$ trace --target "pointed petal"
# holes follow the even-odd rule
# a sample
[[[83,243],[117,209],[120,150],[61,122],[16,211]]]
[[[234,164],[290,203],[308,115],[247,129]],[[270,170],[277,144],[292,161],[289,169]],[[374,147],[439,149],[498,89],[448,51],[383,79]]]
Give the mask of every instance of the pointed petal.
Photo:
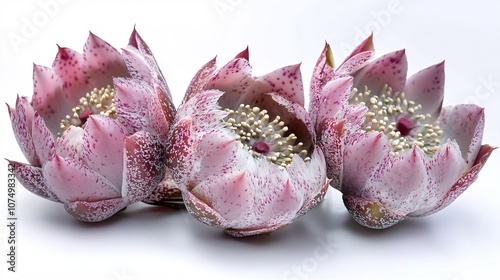
[[[130,49],[125,48],[121,50],[123,51],[123,58],[125,62],[131,77],[135,79],[146,81],[151,81],[153,76],[152,70],[145,60],[143,56],[135,49]]]
[[[165,116],[160,100],[156,97],[156,93],[152,87],[145,83],[134,79],[122,78],[115,78],[114,82],[115,88],[115,103],[116,109],[120,123],[125,127],[127,134],[132,134],[138,131],[144,130],[159,135],[163,140],[167,139],[170,125]]]
[[[242,58],[231,60],[229,63],[222,67],[215,73],[211,75],[204,88],[206,90],[215,89],[227,93],[219,101],[220,106],[224,108],[230,108],[233,106],[238,106],[241,102],[239,101],[245,94],[253,79],[251,75],[252,69],[248,61]]]
[[[45,121],[47,126],[51,132],[55,135],[60,131],[60,122],[65,116],[71,112],[71,109],[77,104],[71,102],[65,98],[62,87],[62,82],[52,68],[45,67],[34,64],[33,67],[33,83],[34,91],[32,99],[32,103],[34,110],[36,110]],[[74,102],[77,100],[71,100]]]
[[[304,215],[310,210],[315,207],[318,203],[322,201],[326,194],[329,188],[330,184],[330,180],[326,180],[326,182],[322,188],[320,190],[318,194],[309,200],[305,202],[301,209],[297,212],[297,217]]]
[[[46,180],[43,176],[41,168],[9,160],[9,163],[13,165],[15,169],[15,174],[18,181],[28,190],[36,195],[55,202],[60,202],[56,195],[48,188]]]
[[[366,85],[373,93],[378,94],[382,91],[385,84],[392,88],[393,92],[402,91],[405,85],[407,70],[407,61],[405,53],[405,50],[400,50],[385,55],[371,62],[354,75],[354,87],[362,90]]]
[[[437,203],[441,200],[466,170],[467,166],[461,156],[461,153],[459,147],[455,141],[448,141],[445,145],[440,148],[432,158],[429,163],[429,169],[428,170],[431,181],[427,184],[423,186],[419,202],[416,210],[409,214],[408,216],[419,216],[435,208]]]
[[[374,54],[373,33],[359,44],[337,69],[336,71],[337,75],[352,75],[367,64]]]
[[[341,185],[343,173],[343,153],[344,145],[343,141],[344,131],[344,121],[336,122],[331,119],[327,119],[323,122],[323,126],[319,130],[320,132],[318,144],[323,152],[326,164],[326,171],[327,177],[331,179],[332,187],[338,190],[341,190]]]
[[[26,158],[30,164],[37,167],[41,167],[41,163],[36,153],[35,147],[33,142],[32,133],[32,127],[34,112],[26,97],[20,97],[18,96],[16,100],[16,105],[15,110],[8,105],[7,105],[11,121],[14,134],[19,146]]]
[[[44,165],[43,175],[46,179],[49,188],[61,201],[65,203],[77,201],[90,201],[88,202],[120,197],[120,192],[112,183],[102,176],[81,163],[68,158],[62,158],[56,155]]]
[[[56,143],[56,154],[60,156],[60,157],[64,157],[71,158],[78,161],[83,160],[84,156],[83,150],[84,144],[83,136],[84,132],[84,128],[74,126],[70,126],[61,136]]]
[[[302,191],[297,189],[299,186],[292,186],[290,179],[284,182],[283,186],[274,186],[275,188],[272,193],[266,196],[262,211],[259,215],[262,223],[267,226],[271,225],[288,224],[296,218],[304,203],[304,198],[302,195]]]
[[[322,90],[318,99],[316,108],[317,112],[316,127],[318,129],[327,118],[333,118],[347,103],[347,101],[352,91],[352,77],[345,77],[343,78],[339,78],[328,82]]]
[[[194,188],[191,193],[199,199],[203,201],[224,218],[232,227],[239,228],[244,228],[253,222],[253,215],[249,214],[254,212],[252,192],[248,188],[248,179],[244,171],[238,173],[225,175],[208,180],[203,182]]]
[[[78,201],[66,203],[64,206],[67,212],[76,218],[82,221],[89,222],[97,222],[102,221],[112,216],[124,208],[129,204],[125,198],[115,198],[111,199],[97,201],[93,202],[83,201]]]
[[[364,40],[350,53],[342,64],[346,63],[347,61],[360,54],[369,52],[369,53],[373,54],[374,53],[373,34],[372,32],[368,37]],[[342,69],[342,65],[338,67]]]
[[[434,208],[424,213],[419,213],[413,216],[420,216],[418,217],[429,215],[437,212],[444,208],[450,204],[468,188],[477,178],[480,171],[486,163],[491,154],[496,148],[490,146],[486,144],[481,146],[480,150],[472,168],[463,175],[458,180],[440,201],[436,205]]]
[[[91,115],[86,124],[83,135],[83,139],[84,143],[83,147],[84,161],[90,168],[106,178],[115,186],[119,188],[122,184],[123,167],[123,151],[125,134],[122,128],[117,121],[111,118],[98,115]]]
[[[134,28],[131,35],[129,39],[129,45],[137,49],[142,53],[147,54],[152,56],[153,55],[150,49],[146,43],[139,34],[134,25]]]
[[[71,49],[59,47],[59,50],[53,63],[52,67],[62,83],[62,94],[61,98],[65,99],[70,109],[79,103],[79,99],[94,88],[96,85],[91,84],[86,73],[84,71],[85,60],[81,54]]]
[[[422,105],[422,109],[421,114],[426,114],[428,113],[436,119],[438,116],[443,102],[444,94],[445,71],[444,70],[444,61],[442,62],[424,69],[416,73],[409,78],[408,79],[404,89],[405,94],[407,99]]]
[[[201,92],[205,87],[208,80],[214,73],[217,69],[216,63],[216,59],[214,58],[201,67],[201,68],[195,75],[191,81],[181,104],[185,103],[195,95]]]
[[[354,143],[346,145],[344,149],[343,161],[342,181],[341,192],[344,194],[358,196],[363,189],[369,184],[372,177],[381,165],[384,165],[389,163],[387,158],[389,157],[390,149],[385,136],[381,133],[370,133],[366,134],[361,134],[358,140]]]
[[[249,61],[249,49],[247,45],[247,48],[242,51],[235,56],[235,59],[241,58],[246,60]]]
[[[225,227],[228,223],[220,214],[208,205],[203,201],[199,199],[189,191],[183,192],[183,194],[185,205],[188,212],[202,222],[213,227]]]
[[[325,42],[325,46],[319,58],[318,59],[314,68],[312,78],[310,84],[310,90],[309,97],[310,101],[309,106],[309,111],[312,119],[316,124],[316,120],[318,113],[318,109],[321,104],[320,101],[323,95],[322,94],[323,87],[334,77],[334,65],[332,53],[329,44]]]
[[[439,117],[439,123],[440,127],[443,132],[442,141],[446,141],[448,139],[454,139],[458,144],[463,157],[470,168],[476,159],[481,145],[484,127],[484,109],[474,104],[461,104],[451,107],[451,106],[443,108]]]
[[[303,86],[300,68],[300,64],[297,64],[284,67],[276,70],[257,79],[256,81],[264,81],[268,83],[270,87],[270,92],[274,92],[290,101],[290,102],[297,103],[302,106],[304,106],[304,97]]]
[[[190,167],[192,166],[193,140],[191,137],[193,120],[189,117],[180,120],[172,129],[167,145],[167,156],[166,154],[167,164],[175,181],[181,189],[188,187],[186,181],[187,179],[184,175],[186,168]]]
[[[122,197],[128,197],[131,203],[139,201],[150,195],[163,178],[165,170],[165,148],[156,136],[147,132],[141,131],[125,139],[125,167],[123,176],[124,182],[124,186],[122,189]]]
[[[162,180],[155,189],[149,196],[141,201],[145,203],[163,206],[171,206],[182,205],[184,204],[181,192],[177,185],[173,179],[169,170],[166,166],[165,168],[165,174]]]
[[[394,213],[391,209],[387,208],[380,204],[375,201],[368,200],[355,196],[347,195],[343,195],[343,200],[346,207],[349,212],[358,223],[366,227],[376,229],[384,229],[392,226],[403,220],[405,216],[400,214]]]
[[[54,135],[50,132],[42,118],[41,118],[37,112],[35,112],[32,131],[33,141],[37,156],[42,164],[49,160],[53,155],[55,151],[55,140]]]
[[[429,182],[428,167],[425,161],[425,156],[421,150],[415,145],[412,150],[397,158],[388,155],[377,170],[374,171],[372,176],[362,191],[361,197],[368,198],[374,198],[384,207],[388,209],[393,213],[404,216],[414,211],[421,195],[425,187]],[[390,161],[393,161],[392,165]]]
[[[83,57],[84,61],[83,70],[86,73],[90,83],[93,87],[102,88],[108,85],[112,85],[113,77],[124,77],[129,76],[125,63],[120,53],[108,43],[92,33],[90,33],[83,49]]]

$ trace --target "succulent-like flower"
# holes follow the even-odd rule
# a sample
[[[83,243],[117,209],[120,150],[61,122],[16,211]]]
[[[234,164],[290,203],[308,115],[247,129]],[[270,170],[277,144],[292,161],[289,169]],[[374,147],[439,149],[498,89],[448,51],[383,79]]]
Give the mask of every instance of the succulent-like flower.
[[[475,181],[479,172],[494,149],[488,145],[481,145],[484,126],[484,109],[470,103],[442,108],[444,89],[444,62],[425,68],[407,79],[407,60],[404,50],[395,51],[369,62],[373,54],[372,36],[358,46],[335,71],[330,49],[327,43],[316,65],[311,84],[311,101],[310,114],[318,134],[319,144],[325,155],[328,172],[332,186],[342,192],[344,204],[357,222],[371,228],[387,228],[408,217],[421,217],[437,212],[451,203]]]
[[[201,221],[209,225],[222,228],[232,236],[246,236],[269,232],[284,227],[316,205],[324,196],[329,185],[326,176],[326,168],[323,154],[315,142],[316,136],[304,105],[303,87],[299,65],[286,66],[261,77],[252,77],[247,48],[219,70],[214,59],[204,65],[194,77],[178,110],[167,147],[168,161],[172,176],[182,192],[188,211]]]
[[[130,204],[147,198],[155,192],[162,192],[157,186],[164,177],[166,168],[165,159],[165,143],[175,111],[168,87],[149,48],[134,29],[127,47],[120,53],[105,41],[90,33],[82,54],[67,48],[60,48],[51,68],[34,64],[34,93],[30,103],[27,97],[18,97],[15,108],[8,107],[15,136],[29,164],[13,161],[16,177],[26,189],[40,196],[63,204],[70,214],[83,221],[100,221],[106,219]]]

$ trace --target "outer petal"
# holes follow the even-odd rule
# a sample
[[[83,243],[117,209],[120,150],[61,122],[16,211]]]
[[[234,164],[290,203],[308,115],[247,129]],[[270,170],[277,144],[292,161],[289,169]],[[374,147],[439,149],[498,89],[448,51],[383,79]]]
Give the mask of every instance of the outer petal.
[[[181,104],[185,103],[195,95],[202,92],[208,80],[214,73],[217,69],[216,64],[216,59],[214,58],[201,67],[201,68],[195,75],[191,81],[189,85],[186,93]]]
[[[202,222],[208,225],[215,227],[225,227],[228,223],[220,214],[208,205],[203,201],[199,199],[189,191],[185,191],[183,194],[184,202],[187,209],[192,215]]]
[[[68,158],[62,158],[55,154],[52,160],[47,162],[43,169],[43,175],[46,180],[48,188],[57,196],[59,200],[65,203],[77,201],[88,201],[90,202],[120,197],[120,192],[113,184],[97,173],[81,163]]]
[[[23,153],[31,165],[39,167],[41,166],[41,162],[36,153],[36,150],[33,141],[31,128],[33,122],[34,110],[28,102],[26,97],[17,97],[15,110],[8,106],[9,113],[11,120],[13,130],[17,141]]]
[[[76,218],[83,221],[88,222],[98,222],[107,219],[126,207],[128,204],[127,198],[116,198],[110,199],[97,201],[93,202],[83,201],[78,201],[66,203],[64,205],[67,212]]]
[[[54,137],[45,124],[42,118],[35,112],[32,131],[33,141],[37,156],[42,164],[49,160],[53,155],[55,151],[55,141]]]
[[[431,114],[435,119],[439,116],[444,96],[444,84],[445,80],[444,61],[442,62],[424,69],[414,74],[407,81],[404,90],[407,99],[422,105],[422,114]]]
[[[476,180],[479,173],[482,168],[495,148],[492,147],[486,144],[487,145],[482,145],[477,157],[472,168],[465,173],[453,186],[446,194],[436,205],[434,208],[424,213],[418,213],[411,216],[424,216],[432,214],[444,208],[450,204],[459,196]]]
[[[173,179],[169,170],[166,166],[165,169],[165,174],[162,180],[155,189],[149,196],[142,200],[142,202],[150,204],[165,206],[171,206],[182,205],[184,204],[181,192],[177,185]]]
[[[316,109],[317,115],[317,119],[312,121],[315,121],[315,125],[317,132],[323,121],[328,118],[332,118],[345,106],[348,99],[351,93],[352,89],[352,84],[353,80],[350,76],[333,80],[329,82],[323,87],[321,92],[317,99]]]
[[[445,195],[466,170],[467,166],[461,156],[460,149],[455,141],[448,141],[444,146],[439,149],[429,162],[428,167],[429,176],[431,181],[427,185],[423,186],[419,202],[417,208],[408,215],[410,216],[418,216],[422,213],[425,213],[436,207],[436,205]]]
[[[342,185],[343,170],[344,140],[343,142],[344,132],[344,121],[338,122],[338,123],[331,119],[326,119],[321,127],[318,131],[320,131],[321,135],[319,135],[319,145],[325,157],[326,165],[326,171],[327,177],[331,179],[331,183],[333,188],[340,190]]]
[[[322,96],[321,92],[326,83],[328,83],[334,76],[334,65],[333,56],[329,44],[325,42],[325,46],[320,56],[317,61],[315,66],[313,70],[313,75],[310,84],[310,96],[309,111],[312,119],[315,123],[318,114],[317,109],[320,105],[320,99]]]
[[[343,200],[345,205],[347,209],[356,221],[360,224],[367,227],[375,229],[382,229],[390,227],[396,224],[405,218],[405,215],[395,213],[390,209],[372,200],[360,197],[348,195],[343,195]]]
[[[108,117],[97,115],[91,115],[86,124],[83,135],[84,144],[83,149],[84,160],[89,167],[109,180],[114,186],[118,188],[122,185],[123,163],[123,151],[125,134],[122,128],[117,121]]]
[[[32,166],[9,160],[10,164],[14,165],[16,177],[19,181],[26,189],[35,194],[39,196],[56,202],[61,202],[57,197],[50,189],[47,185],[47,183],[42,173],[42,168]]]
[[[164,147],[158,138],[154,135],[147,132],[141,131],[125,139],[124,151],[126,156],[125,159],[125,167],[123,177],[124,185],[122,189],[122,197],[128,197],[131,203],[139,201],[150,195],[163,178],[165,170],[165,151]]]
[[[484,126],[484,109],[474,104],[463,104],[455,106],[442,108],[443,109],[439,118],[439,123],[443,132],[442,141],[446,141],[448,139],[454,139],[458,144],[463,157],[470,168],[477,157],[481,145]]]
[[[369,36],[359,44],[337,69],[337,75],[351,75],[365,65],[370,60],[374,53],[373,34]]]
[[[371,62],[355,74],[353,87],[363,90],[366,85],[373,93],[377,94],[381,92],[385,84],[388,84],[394,92],[403,90],[406,81],[407,65],[407,61],[405,53],[405,50],[400,50],[385,55]]]
[[[105,87],[108,85],[112,85],[113,77],[129,76],[125,63],[120,53],[108,43],[92,33],[90,33],[84,47],[83,54],[83,58],[85,62],[82,70],[88,77],[90,85],[98,88]]]
[[[191,168],[193,164],[193,139],[191,138],[193,119],[186,117],[175,124],[172,129],[167,144],[166,154],[167,164],[174,180],[182,190],[189,187],[187,181],[188,177],[184,175],[186,168]]]

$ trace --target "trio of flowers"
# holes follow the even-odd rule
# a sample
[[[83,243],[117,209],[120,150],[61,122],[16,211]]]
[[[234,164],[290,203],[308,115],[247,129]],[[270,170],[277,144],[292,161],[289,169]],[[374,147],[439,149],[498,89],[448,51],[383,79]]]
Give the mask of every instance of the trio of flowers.
[[[417,217],[431,214],[447,206],[473,182],[494,148],[482,142],[484,123],[484,109],[471,104],[442,107],[444,88],[444,62],[424,69],[407,79],[407,62],[404,49],[373,59],[374,50],[371,36],[364,41],[335,69],[328,43],[319,57],[311,79],[309,110],[305,110],[303,86],[299,65],[286,66],[263,76],[253,76],[247,48],[223,67],[217,67],[215,59],[208,62],[195,74],[180,105],[175,108],[166,82],[150,49],[134,28],[127,47],[119,51],[91,32],[81,54],[68,48],[60,48],[51,68],[34,64],[34,92],[30,102],[27,97],[18,97],[14,107],[8,107],[14,134],[29,164],[9,160],[15,167],[16,177],[23,186],[34,194],[63,204],[67,212],[80,220],[94,222],[105,220],[131,204],[139,201],[160,205],[183,203],[191,214],[206,224],[222,228],[232,236],[245,236],[271,232],[287,225],[322,201],[330,186],[342,192],[345,206],[357,222],[371,228],[389,228],[408,216]]]

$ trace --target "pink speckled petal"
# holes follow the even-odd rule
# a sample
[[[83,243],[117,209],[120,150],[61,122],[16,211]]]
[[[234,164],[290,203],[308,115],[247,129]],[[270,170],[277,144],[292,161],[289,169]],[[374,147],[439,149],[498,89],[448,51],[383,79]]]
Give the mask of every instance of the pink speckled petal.
[[[28,165],[14,161],[9,161],[10,164],[14,165],[16,178],[25,188],[36,195],[55,202],[60,202],[56,195],[48,188],[46,180],[43,176],[41,168]]]
[[[481,146],[480,150],[472,168],[459,178],[458,180],[445,195],[442,199],[437,202],[434,208],[426,212],[416,213],[411,216],[420,216],[418,217],[429,215],[437,212],[444,208],[450,204],[468,188],[472,183],[476,181],[479,173],[495,148],[486,144]]]
[[[443,132],[442,140],[453,139],[458,143],[463,157],[470,168],[474,162],[481,146],[484,127],[484,109],[474,104],[462,104],[451,107],[444,107],[439,118],[439,125]]]
[[[124,77],[129,76],[125,63],[120,53],[108,43],[92,33],[90,33],[83,49],[83,58],[85,62],[82,69],[87,76],[92,87],[102,88],[108,85],[112,85],[113,77]]]
[[[262,227],[254,228],[239,229],[229,228],[224,229],[224,233],[225,232],[230,235],[236,237],[244,237],[262,234],[269,233],[271,233],[284,227],[288,225],[289,223],[285,224],[281,224]]]
[[[435,208],[437,203],[441,200],[456,182],[465,172],[467,167],[461,155],[460,149],[455,141],[449,141],[439,149],[429,162],[428,167],[429,177],[431,181],[427,184],[423,186],[422,191],[418,205],[415,211],[411,212],[408,216],[419,216]]]
[[[265,81],[269,86],[269,91],[274,92],[285,98],[291,102],[299,104],[300,106],[304,106],[304,96],[302,80],[300,68],[300,64],[297,64],[284,67],[276,70],[257,79],[257,81]]]
[[[428,171],[429,168],[426,163],[426,155],[415,145],[412,150],[409,150],[400,157],[394,158],[388,154],[384,161],[379,163],[379,167],[375,169],[360,196],[366,198],[374,198],[393,213],[405,216],[415,210],[419,201],[420,196],[424,190],[425,186],[430,182]]]
[[[154,135],[147,132],[141,131],[125,139],[125,156],[124,185],[122,191],[122,197],[128,197],[131,203],[139,201],[150,195],[163,178],[165,170],[165,150],[161,141]]]
[[[89,167],[99,173],[110,181],[115,186],[122,186],[123,162],[123,151],[125,135],[124,131],[117,121],[111,118],[98,115],[91,115],[86,124],[83,135],[84,146],[83,147],[84,161]]]
[[[161,104],[152,87],[144,82],[126,78],[114,78],[115,92],[115,105],[119,120],[126,130],[127,134],[132,134],[138,131],[144,130],[159,135],[163,141],[167,139],[170,125],[166,118]]]
[[[237,153],[242,151],[238,146],[238,142],[234,137],[234,136],[215,129],[212,133],[208,131],[198,144],[196,154],[197,155],[200,167],[200,171],[196,173],[196,177],[191,179],[194,184],[196,184],[211,177],[224,175],[230,173],[232,169],[237,163]]]
[[[393,92],[402,91],[404,88],[406,80],[407,68],[407,61],[405,53],[405,50],[400,50],[385,55],[371,62],[354,75],[354,82],[353,86],[362,91],[366,85],[374,94],[380,94],[385,84],[389,85],[393,90]]]
[[[191,193],[199,199],[203,201],[223,217],[230,224],[242,227],[244,227],[253,222],[253,215],[250,214],[254,212],[254,209],[252,191],[249,187],[248,177],[245,172],[239,172],[239,173],[224,175],[203,182],[194,188]]]
[[[110,199],[97,201],[93,202],[83,201],[78,201],[66,203],[65,202],[64,206],[67,212],[76,218],[82,221],[89,222],[99,222],[107,219],[126,207],[130,203],[124,198],[116,198]]]
[[[186,93],[182,102],[182,104],[186,103],[192,97],[197,94],[203,91],[204,87],[205,87],[208,80],[217,69],[216,63],[216,59],[214,58],[201,67],[201,68],[195,75],[191,81],[189,85]]]
[[[368,133],[366,134],[361,134],[355,143],[347,143],[344,147],[343,177],[342,181],[341,192],[347,195],[360,195],[360,193],[366,186],[380,165],[388,164],[387,157],[389,156],[390,148],[386,138],[382,133]]]
[[[37,167],[41,167],[41,163],[36,153],[35,147],[33,142],[32,133],[32,126],[34,114],[34,111],[27,99],[27,97],[20,97],[18,96],[16,100],[16,105],[14,109],[7,105],[11,121],[14,134],[17,141],[24,155],[30,164]]]
[[[186,182],[187,178],[182,174],[185,174],[185,170],[191,170],[193,163],[192,155],[193,151],[193,139],[191,138],[193,121],[191,118],[187,117],[182,119],[172,128],[166,151],[167,164],[175,181],[181,189],[185,189],[189,187]]]
[[[351,93],[352,89],[352,77],[345,77],[333,80],[327,83],[323,88],[319,97],[318,98],[316,111],[317,109],[316,129],[318,129],[327,118],[332,118],[345,106],[348,99]]]
[[[123,58],[127,67],[131,77],[135,79],[147,81],[151,81],[153,75],[152,70],[141,54],[135,49],[130,49],[124,48],[126,49],[122,49],[123,54]]]
[[[77,201],[87,201],[91,202],[100,200],[120,197],[120,191],[108,180],[82,163],[68,158],[62,158],[56,155],[44,165],[43,174],[46,180],[48,188],[57,196],[59,200],[65,203]]]
[[[336,71],[336,75],[352,75],[361,68],[365,66],[372,57],[374,53],[373,34],[372,34],[361,42],[344,61],[338,68]]]
[[[72,102],[76,102],[75,98],[70,101],[65,98],[62,87],[62,82],[52,68],[45,67],[34,64],[33,69],[33,83],[34,91],[32,101],[33,108],[40,114],[46,123],[47,126],[54,135],[60,132],[60,122],[67,115],[71,113],[71,109],[77,104]]]
[[[262,212],[258,215],[264,225],[268,226],[282,224],[288,224],[296,218],[304,203],[304,198],[302,194],[302,190],[297,190],[297,186],[293,186],[289,179],[281,185],[273,186],[274,190],[266,196],[265,202],[262,206]]]
[[[330,180],[326,180],[326,182],[320,190],[318,194],[309,200],[305,202],[301,208],[297,213],[297,217],[301,216],[305,214],[310,210],[315,207],[318,203],[322,201],[326,194],[330,186]]]
[[[83,136],[84,132],[84,128],[74,126],[70,126],[60,137],[56,144],[56,154],[62,157],[66,157],[71,158],[78,161],[83,160],[84,156],[83,150],[84,144]]]
[[[310,96],[309,111],[312,119],[315,123],[318,113],[318,108],[320,105],[320,100],[323,96],[321,93],[323,88],[334,76],[334,67],[333,56],[329,44],[325,42],[325,46],[319,58],[318,59],[314,68],[312,78],[310,84],[310,89],[309,98]]]
[[[347,195],[343,195],[343,200],[346,207],[349,212],[358,223],[366,227],[376,229],[384,229],[392,226],[398,223],[404,219],[405,215],[395,213],[390,209],[385,207],[376,201],[366,199],[355,196]]]
[[[220,100],[220,105],[224,108],[229,108],[232,106],[238,106],[242,97],[244,96],[253,79],[251,75],[252,68],[247,60],[242,58],[238,58],[231,61],[227,64],[219,69],[217,72],[210,76],[204,89],[208,90],[211,89],[216,89],[226,93],[223,99]]]
[[[407,99],[422,105],[421,115],[429,113],[436,120],[438,116],[443,102],[444,94],[445,73],[444,68],[444,60],[443,62],[433,65],[418,72],[411,76],[407,81],[404,90]]]
[[[249,49],[247,45],[247,48],[246,48],[235,56],[235,59],[241,58],[246,60],[249,61]]]
[[[139,34],[134,25],[134,28],[129,39],[129,45],[139,50],[141,53],[153,56],[153,55],[149,47]]]
[[[52,157],[55,151],[55,139],[54,137],[47,127],[43,119],[39,116],[37,112],[35,112],[33,123],[32,133],[34,146],[38,157],[42,165]]]
[[[59,47],[58,52],[54,61],[52,67],[62,83],[62,96],[58,98],[64,98],[67,102],[69,109],[75,106],[79,103],[79,99],[94,88],[95,86],[91,84],[87,74],[84,71],[85,60],[82,54],[68,48]],[[67,115],[69,112],[65,112]]]
[[[326,165],[326,171],[327,177],[331,179],[331,186],[339,191],[341,189],[341,185],[343,173],[343,154],[344,144],[343,140],[344,132],[344,121],[337,122],[332,119],[326,119],[319,130],[321,134],[319,136],[319,145],[324,154]]]
[[[166,166],[165,168],[165,174],[161,182],[157,186],[154,190],[149,196],[142,200],[142,202],[150,204],[165,206],[171,206],[182,205],[184,204],[181,192],[177,185],[173,179],[169,170]]]
[[[228,221],[206,203],[198,198],[190,192],[186,191],[187,192],[183,192],[183,196],[186,208],[188,212],[202,222],[210,226],[215,227],[225,227],[228,223]]]

